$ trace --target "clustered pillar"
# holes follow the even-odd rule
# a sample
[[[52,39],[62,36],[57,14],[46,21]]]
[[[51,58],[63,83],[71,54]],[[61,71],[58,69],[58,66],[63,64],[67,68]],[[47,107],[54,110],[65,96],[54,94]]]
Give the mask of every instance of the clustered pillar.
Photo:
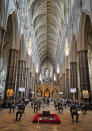
[[[72,97],[72,99],[74,94],[75,99],[78,99],[78,82],[77,69],[77,62],[71,62],[70,65],[70,86],[73,90],[73,88],[76,89],[76,92],[72,93],[73,94]]]
[[[30,75],[29,68],[26,68],[26,73],[25,78],[26,76],[25,81],[25,97],[28,98],[29,98],[29,94],[30,84],[29,86],[30,79]]]
[[[63,94],[63,98],[65,98],[65,73],[63,73],[62,76],[62,82]]]
[[[18,68],[17,81],[17,97],[20,98],[24,97],[25,95],[25,91],[23,91],[25,88],[25,79],[26,69],[25,71],[26,67],[26,63],[25,60],[19,60],[18,64]],[[21,89],[21,91],[18,90]]]
[[[9,57],[8,62],[7,73],[6,80],[5,91],[4,98],[6,102],[7,100],[8,99],[14,99],[15,95],[16,80],[17,68],[17,64],[18,58],[17,60],[18,56],[18,50],[14,49],[10,49],[9,52]],[[13,89],[13,93],[12,91]]]
[[[3,49],[4,41],[6,30],[5,30],[2,28],[0,28],[0,57],[1,57],[3,53]]]
[[[66,79],[65,77],[66,81],[65,79],[66,83],[66,89],[65,87],[66,91],[65,90],[66,94],[65,92],[67,100],[69,97],[69,69],[66,69]]]
[[[31,101],[32,97],[32,73],[30,71],[29,76],[29,98]]]
[[[90,83],[89,74],[88,61],[87,52],[88,54],[87,50],[82,50],[78,52],[79,65],[79,69],[80,81],[81,95],[82,93],[81,97],[83,100],[83,90],[88,90],[89,92],[89,97],[91,97],[90,88]]]

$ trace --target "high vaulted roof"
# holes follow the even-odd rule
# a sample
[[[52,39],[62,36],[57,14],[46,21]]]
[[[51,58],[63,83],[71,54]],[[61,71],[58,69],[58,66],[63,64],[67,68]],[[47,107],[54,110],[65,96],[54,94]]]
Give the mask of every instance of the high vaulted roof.
[[[65,4],[64,1],[66,0],[35,0],[31,3],[30,12],[32,20],[32,24],[34,32],[35,43],[36,43],[39,55],[41,62],[45,60],[46,59],[52,59],[50,60],[54,61],[55,56],[57,48],[58,48],[58,43],[59,45],[62,34],[62,30],[64,23]]]

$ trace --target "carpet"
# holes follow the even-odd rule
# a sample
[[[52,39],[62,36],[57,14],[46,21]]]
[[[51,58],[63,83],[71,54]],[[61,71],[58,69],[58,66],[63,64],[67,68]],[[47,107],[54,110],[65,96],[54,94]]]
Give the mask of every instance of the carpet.
[[[44,117],[44,115],[42,114],[36,114],[35,118],[33,119],[33,123],[45,123],[56,124],[60,124],[61,122],[57,114],[50,114],[50,116],[48,117]]]

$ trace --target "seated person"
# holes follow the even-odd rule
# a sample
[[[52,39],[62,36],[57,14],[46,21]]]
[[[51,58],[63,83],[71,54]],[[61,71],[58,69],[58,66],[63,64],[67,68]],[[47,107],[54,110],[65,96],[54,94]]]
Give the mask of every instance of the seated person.
[[[58,102],[55,102],[55,107],[57,110],[58,106]]]
[[[9,112],[10,114],[12,109],[14,114],[15,106],[15,105],[14,101],[11,101],[10,103]]]
[[[24,113],[25,109],[25,105],[23,101],[21,103],[17,105],[17,109],[18,107],[16,114],[16,121],[19,120],[19,122],[21,118],[23,113]],[[19,118],[18,120],[18,115],[20,115]]]
[[[42,101],[38,100],[38,110],[40,110],[41,102]]]
[[[59,102],[58,105],[59,114],[62,113],[63,113],[63,111],[62,102]]]
[[[73,103],[70,108],[70,112],[72,117],[72,122],[74,122],[74,116],[76,116],[76,122],[78,122],[78,118],[79,116],[77,106]]]
[[[36,102],[34,105],[34,112],[37,112],[38,110],[38,106]]]
[[[83,113],[86,113],[87,109],[87,105],[85,103],[81,103],[80,106],[81,109]]]
[[[33,108],[33,100],[31,103],[31,107]]]

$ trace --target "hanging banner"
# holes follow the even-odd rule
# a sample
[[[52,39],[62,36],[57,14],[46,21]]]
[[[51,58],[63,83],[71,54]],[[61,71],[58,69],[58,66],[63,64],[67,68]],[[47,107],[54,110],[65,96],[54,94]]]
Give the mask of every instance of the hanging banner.
[[[13,95],[13,89],[7,89],[7,97],[12,97]]]
[[[72,93],[76,93],[76,88],[70,88],[70,92]]]
[[[89,98],[89,94],[88,90],[83,90],[83,98]]]
[[[49,97],[49,92],[45,92],[45,97]]]

